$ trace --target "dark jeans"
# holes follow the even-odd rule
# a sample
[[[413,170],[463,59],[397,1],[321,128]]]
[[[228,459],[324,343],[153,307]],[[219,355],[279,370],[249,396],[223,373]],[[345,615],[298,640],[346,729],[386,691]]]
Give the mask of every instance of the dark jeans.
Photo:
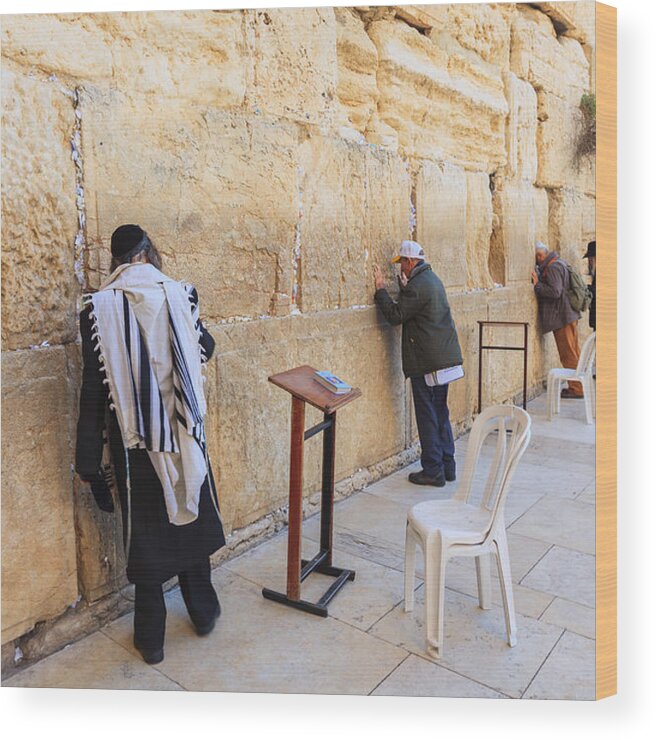
[[[411,378],[414,406],[421,447],[421,462],[423,470],[430,476],[435,476],[442,472],[445,460],[453,458],[455,453],[454,441],[450,423],[447,403],[448,385],[430,387],[425,383],[424,376]]]
[[[166,616],[166,608],[161,584],[153,584],[135,583],[134,635],[136,642],[145,650],[153,651],[161,649],[164,643]],[[211,582],[211,572],[209,558],[205,558],[201,563],[180,573],[178,577],[181,591],[188,613],[193,623],[198,626],[203,626],[210,622],[218,605],[218,598]]]

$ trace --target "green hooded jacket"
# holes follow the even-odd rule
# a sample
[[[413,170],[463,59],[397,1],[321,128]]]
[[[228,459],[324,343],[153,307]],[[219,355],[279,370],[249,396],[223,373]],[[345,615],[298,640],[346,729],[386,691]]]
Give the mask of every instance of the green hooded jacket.
[[[389,323],[395,326],[402,323],[402,364],[405,377],[423,376],[427,373],[456,365],[462,364],[463,360],[454,322],[452,318],[445,290],[441,281],[435,274],[428,263],[422,263],[415,268],[406,286],[401,288],[397,302],[392,299],[386,289],[378,289],[375,294],[375,300]]]

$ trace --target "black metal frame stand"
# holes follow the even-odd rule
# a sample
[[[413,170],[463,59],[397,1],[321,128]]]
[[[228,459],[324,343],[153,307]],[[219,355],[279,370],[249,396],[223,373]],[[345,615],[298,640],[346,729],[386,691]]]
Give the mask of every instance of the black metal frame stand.
[[[482,408],[482,390],[483,350],[496,350],[523,351],[524,355],[523,360],[523,409],[526,410],[527,404],[527,385],[528,363],[528,322],[497,321],[479,320],[479,332],[478,373],[478,412],[480,415]],[[524,342],[523,346],[515,346],[483,345],[483,331],[484,327],[489,325],[510,326],[524,326]]]

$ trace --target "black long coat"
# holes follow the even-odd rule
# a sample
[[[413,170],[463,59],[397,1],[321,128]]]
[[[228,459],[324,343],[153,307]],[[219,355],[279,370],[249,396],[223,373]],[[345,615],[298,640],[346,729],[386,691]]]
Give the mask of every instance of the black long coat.
[[[132,449],[128,451],[130,473],[130,511],[131,535],[127,566],[128,581],[135,583],[161,583],[203,560],[225,544],[223,529],[211,498],[212,494],[207,476],[201,489],[198,518],[189,524],[178,526],[169,522],[160,481],[150,461],[147,450]],[[123,522],[124,546],[128,529],[128,510],[125,457],[125,451],[115,412],[107,411],[108,393],[97,352],[93,348],[91,319],[89,309],[80,313],[80,326],[84,367],[77,432],[76,459],[76,471],[83,480],[90,480],[100,471],[106,410],[109,418],[109,442],[115,470]],[[201,343],[208,359],[214,351],[214,340],[201,323]]]

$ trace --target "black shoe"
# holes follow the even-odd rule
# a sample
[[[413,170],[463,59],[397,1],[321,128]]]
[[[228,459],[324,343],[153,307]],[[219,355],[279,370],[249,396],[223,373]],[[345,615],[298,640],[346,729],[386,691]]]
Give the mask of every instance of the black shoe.
[[[443,472],[441,472],[435,476],[430,476],[423,471],[409,473],[408,479],[411,483],[419,485],[428,485],[438,487],[445,487],[446,480]]]
[[[139,645],[135,638],[133,641],[134,646],[141,655],[145,663],[150,665],[157,664],[163,661],[164,657],[164,652],[162,648],[151,650],[146,650]]]
[[[456,463],[454,458],[448,458],[443,461],[444,467],[444,477],[447,482],[452,482],[456,480]]]
[[[217,603],[217,607],[215,613],[208,623],[204,625],[200,626],[194,624],[197,635],[202,636],[208,635],[214,628],[217,620],[221,613],[220,603]]]

